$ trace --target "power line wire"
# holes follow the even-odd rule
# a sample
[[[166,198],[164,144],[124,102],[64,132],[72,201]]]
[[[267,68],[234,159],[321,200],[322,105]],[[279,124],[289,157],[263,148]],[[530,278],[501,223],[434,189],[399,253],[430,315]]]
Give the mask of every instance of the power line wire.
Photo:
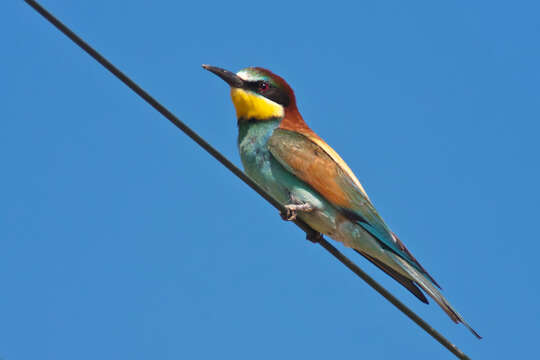
[[[33,0],[23,0],[30,6],[109,71],[187,135],[217,160],[277,209],[281,212],[285,210],[284,206],[258,185],[217,150],[179,119],[160,103],[78,36],[37,2]],[[308,239],[319,244],[385,298],[395,306],[430,335],[460,359],[468,360],[469,357],[437,331],[383,287],[363,271],[353,262],[327,241],[321,235],[300,219],[297,219],[293,222],[305,232]]]

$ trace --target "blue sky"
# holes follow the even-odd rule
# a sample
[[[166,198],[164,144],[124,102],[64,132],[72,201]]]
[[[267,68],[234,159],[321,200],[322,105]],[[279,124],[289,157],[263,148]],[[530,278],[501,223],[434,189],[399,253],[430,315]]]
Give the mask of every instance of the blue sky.
[[[3,38],[0,139],[0,285],[0,359],[141,359],[286,358],[453,359],[452,355],[321,248],[303,240],[303,232],[281,220],[276,211],[21,1],[4,2],[0,16]],[[530,357],[534,352],[539,326],[538,236],[539,184],[540,23],[538,2],[462,1],[449,3],[384,1],[366,4],[294,2],[203,2],[199,5],[175,1],[85,2],[43,0],[44,5],[238,165],[235,116],[225,83],[200,68],[204,62],[236,71],[247,66],[264,66],[285,77],[294,89],[305,121],[339,152],[361,180],[383,217],[443,288],[447,297],[484,339],[478,342],[463,326],[454,325],[434,303],[426,306],[351,251],[338,246],[399,298],[473,358]]]

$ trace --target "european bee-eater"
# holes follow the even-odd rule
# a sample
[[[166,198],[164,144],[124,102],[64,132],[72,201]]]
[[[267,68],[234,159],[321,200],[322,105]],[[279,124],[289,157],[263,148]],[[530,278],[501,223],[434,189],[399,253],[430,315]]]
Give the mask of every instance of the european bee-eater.
[[[292,220],[297,216],[317,231],[354,249],[402,285],[424,303],[429,303],[418,286],[437,302],[454,322],[464,324],[476,337],[481,338],[464,320],[439,291],[440,287],[389,228],[377,212],[361,184],[350,168],[334,150],[309,128],[298,111],[294,92],[282,78],[263,68],[252,67],[241,70],[236,74],[217,67],[202,65],[206,69],[217,75],[230,85],[232,100],[236,110],[239,131],[238,142],[241,159],[246,172],[251,178],[284,205],[287,210],[286,219]]]

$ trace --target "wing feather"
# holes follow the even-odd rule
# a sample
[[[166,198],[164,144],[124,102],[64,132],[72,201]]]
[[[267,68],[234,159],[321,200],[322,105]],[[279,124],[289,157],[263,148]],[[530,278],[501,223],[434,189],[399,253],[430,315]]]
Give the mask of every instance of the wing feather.
[[[274,131],[268,142],[268,147],[273,156],[289,171],[299,178],[307,183],[316,191],[341,210],[343,214],[360,225],[386,248],[398,255],[420,271],[424,273],[438,286],[435,282],[412,255],[400,240],[391,231],[377,212],[358,180],[347,165],[336,152],[314,133],[303,134],[299,132],[279,128]]]

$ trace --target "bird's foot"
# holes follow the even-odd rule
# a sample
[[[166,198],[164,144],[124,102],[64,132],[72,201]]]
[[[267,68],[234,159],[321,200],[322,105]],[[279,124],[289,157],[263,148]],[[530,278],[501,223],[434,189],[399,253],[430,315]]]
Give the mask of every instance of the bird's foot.
[[[317,232],[313,231],[315,232],[307,233],[306,234],[306,239],[314,243],[318,243],[319,241],[323,239],[323,235],[321,233]]]
[[[283,207],[285,207],[285,211],[280,213],[281,216],[283,220],[288,221],[292,221],[296,219],[298,211],[306,212],[310,212],[314,209],[312,205],[308,203],[303,203],[301,204],[288,204]]]

